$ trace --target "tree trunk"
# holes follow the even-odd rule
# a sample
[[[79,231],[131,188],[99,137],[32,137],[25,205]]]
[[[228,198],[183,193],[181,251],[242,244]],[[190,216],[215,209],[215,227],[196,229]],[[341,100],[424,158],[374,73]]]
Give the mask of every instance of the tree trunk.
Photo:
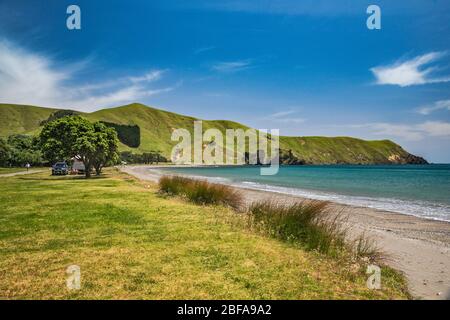
[[[102,169],[102,165],[100,164],[99,164],[95,166],[96,175],[99,176],[101,173]]]
[[[85,176],[86,178],[90,178],[91,176],[91,168],[92,168],[90,163],[85,163]]]

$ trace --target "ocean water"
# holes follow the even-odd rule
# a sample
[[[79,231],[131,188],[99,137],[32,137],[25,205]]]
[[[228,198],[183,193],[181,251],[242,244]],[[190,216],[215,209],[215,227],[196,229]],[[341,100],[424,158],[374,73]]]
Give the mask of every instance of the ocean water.
[[[415,165],[363,166],[342,165],[336,166],[281,166],[277,175],[271,176],[260,176],[260,167],[254,166],[232,167],[222,167],[164,168],[159,170],[184,175],[190,175],[245,188],[263,190],[296,195],[322,200],[328,200],[341,203],[374,208],[439,220],[450,221],[450,164],[438,164],[436,165]]]

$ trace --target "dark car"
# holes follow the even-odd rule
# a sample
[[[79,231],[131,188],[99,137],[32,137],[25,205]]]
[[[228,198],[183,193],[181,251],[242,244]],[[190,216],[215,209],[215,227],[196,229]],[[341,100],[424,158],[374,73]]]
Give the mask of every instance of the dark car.
[[[69,169],[68,165],[64,162],[58,162],[52,166],[52,175],[67,175],[69,171]]]

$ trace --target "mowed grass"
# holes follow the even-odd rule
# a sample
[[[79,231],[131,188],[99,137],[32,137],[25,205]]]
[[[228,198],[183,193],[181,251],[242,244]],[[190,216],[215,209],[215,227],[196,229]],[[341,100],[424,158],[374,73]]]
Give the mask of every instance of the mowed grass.
[[[175,198],[165,197],[158,194],[156,185],[151,185],[108,169],[103,177],[87,180],[80,177],[52,177],[44,173],[0,179],[0,298],[5,299],[240,299],[375,299],[406,298],[404,279],[390,269],[382,269],[382,290],[371,290],[366,287],[367,276],[360,267],[333,259],[315,252],[308,252],[290,244],[248,230],[242,222],[243,217],[222,206],[200,206]],[[67,267],[75,264],[81,267],[81,290],[71,291],[66,288]]]

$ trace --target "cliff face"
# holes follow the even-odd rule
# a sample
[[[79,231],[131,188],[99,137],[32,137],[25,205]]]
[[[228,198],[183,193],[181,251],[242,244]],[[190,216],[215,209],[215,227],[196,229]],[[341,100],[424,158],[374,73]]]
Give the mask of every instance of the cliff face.
[[[423,157],[416,156],[404,151],[399,154],[392,154],[385,159],[378,157],[375,161],[373,158],[364,156],[360,154],[356,156],[354,161],[336,160],[332,159],[331,161],[325,161],[316,159],[308,160],[308,161],[302,158],[302,153],[294,153],[292,149],[286,150],[281,149],[280,152],[280,163],[286,165],[295,165],[318,164],[384,164],[388,165],[391,164],[429,164]]]
[[[401,164],[428,164],[427,160],[426,160],[422,157],[416,156],[408,153],[406,157],[403,159],[402,160]]]
[[[282,161],[286,163],[327,164],[427,164],[426,160],[420,157],[410,154],[397,144],[389,140],[368,141],[350,137],[281,137]]]
[[[350,137],[292,137],[280,136],[280,160],[282,164],[300,165],[305,164],[427,164],[426,159],[410,154],[397,144],[389,140],[368,141]],[[133,139],[140,142],[131,145],[126,137],[122,137],[121,151],[130,151],[134,153],[140,153],[158,150],[164,156],[169,158],[173,147],[178,143],[171,141],[172,131],[176,128],[184,128],[193,133],[193,122],[198,119],[153,108],[140,104],[133,104],[125,106],[101,110],[91,113],[76,113],[92,121],[104,121],[117,128],[124,128],[122,135],[127,134],[132,128],[134,133]],[[39,133],[44,123],[53,117],[58,110],[31,106],[4,105],[0,104],[0,136],[6,137],[12,134],[35,134]],[[203,130],[215,128],[223,132],[227,129],[249,129],[249,127],[236,122],[221,120],[203,120]]]

